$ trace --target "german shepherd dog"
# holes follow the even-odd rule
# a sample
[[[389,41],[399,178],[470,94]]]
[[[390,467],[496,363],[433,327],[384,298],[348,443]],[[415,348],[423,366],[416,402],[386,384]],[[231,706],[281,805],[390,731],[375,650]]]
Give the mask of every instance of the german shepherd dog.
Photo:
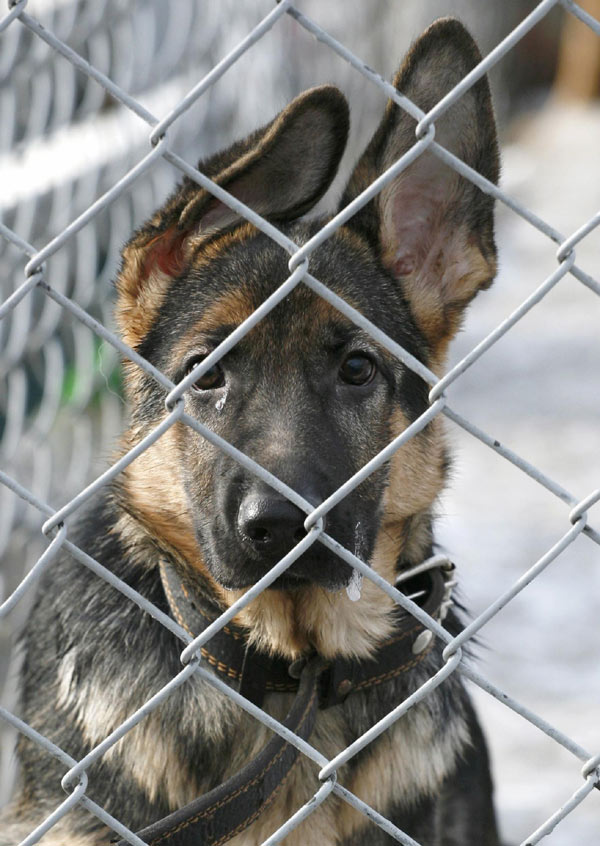
[[[422,379],[302,282],[225,356],[196,380],[186,395],[186,411],[315,505],[326,499],[428,408],[428,386]],[[70,535],[82,549],[167,613],[171,613],[160,572],[166,561],[186,583],[197,605],[219,616],[303,537],[306,513],[181,421],[172,426],[93,501]],[[436,373],[442,375],[448,346],[472,297],[491,283],[496,271],[492,199],[426,151],[310,255],[310,273]],[[124,341],[177,384],[289,276],[287,252],[192,181],[187,179],[124,247],[118,290],[117,318]],[[78,761],[181,671],[181,640],[81,564],[65,555],[41,586],[23,638],[22,707],[23,719]],[[486,745],[461,680],[455,672],[337,772],[340,783],[424,846],[498,846]],[[273,733],[196,673],[89,768],[87,795],[133,831],[142,829],[225,781],[261,751]],[[214,181],[279,227],[294,243],[304,244],[327,219],[302,219],[332,184],[346,141],[349,123],[346,100],[336,88],[326,85],[302,93],[269,124],[199,165]],[[366,578],[358,602],[344,590],[354,577],[352,567],[317,541],[233,620],[257,653],[291,662],[311,652],[327,660],[371,661],[398,625],[398,605]],[[449,465],[441,419],[436,417],[326,515],[326,532],[389,582],[433,555],[432,513]],[[309,742],[330,760],[443,667],[442,644],[436,637],[410,669],[319,710]],[[393,82],[397,89],[427,112],[481,60],[476,44],[458,20],[438,20],[412,45]],[[494,117],[487,80],[482,77],[436,123],[436,140],[491,181],[497,182],[499,164]],[[17,744],[22,788],[0,822],[0,846],[14,846],[65,799],[60,787],[65,766],[24,737]],[[284,840],[289,845],[351,846],[395,843],[391,836],[334,793]],[[340,203],[345,206],[414,144],[416,121],[391,102],[349,180]],[[260,844],[313,795],[319,785],[315,763],[301,755],[262,813],[229,841],[236,846]],[[130,449],[166,417],[164,388],[132,362],[124,362],[131,421],[122,448]],[[115,832],[77,806],[40,840],[47,846],[96,846],[109,843]],[[293,694],[274,691],[264,697],[263,709],[283,720]],[[461,626],[452,608],[444,624],[454,634]]]

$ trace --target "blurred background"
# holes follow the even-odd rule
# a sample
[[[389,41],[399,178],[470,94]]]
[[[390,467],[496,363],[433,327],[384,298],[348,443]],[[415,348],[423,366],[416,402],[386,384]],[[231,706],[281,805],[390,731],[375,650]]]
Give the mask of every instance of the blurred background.
[[[16,20],[0,37],[0,220],[37,248],[42,247],[148,152],[148,127]],[[600,485],[600,297],[569,275],[448,390],[451,406],[582,499]],[[0,326],[0,467],[41,499],[58,508],[107,466],[125,416],[116,351],[38,292],[26,297]],[[496,66],[491,75],[503,151],[502,188],[567,237],[600,210],[600,38],[561,8],[555,8]],[[478,664],[485,675],[593,753],[600,751],[600,661],[600,548],[582,535],[545,572],[482,631]],[[177,0],[29,0],[27,11],[152,112],[161,117],[272,9],[272,0]],[[539,558],[569,529],[568,507],[467,433],[448,424],[456,458],[451,483],[439,507],[438,538],[459,568],[463,598],[473,615],[478,614]],[[193,163],[265,122],[302,89],[328,81],[341,86],[352,104],[352,138],[343,169],[346,174],[376,125],[385,100],[377,88],[286,16],[169,130],[171,148]],[[538,4],[524,0],[402,0],[301,0],[295,5],[388,79],[411,41],[437,16],[452,14],[462,18],[486,54]],[[580,765],[554,742],[479,690],[474,692],[492,749],[500,819],[506,842],[519,843],[557,810],[581,784]],[[180,175],[162,160],[48,261],[48,281],[112,329],[113,281],[123,242],[172,188]],[[457,362],[556,269],[556,245],[505,206],[497,208],[500,272],[494,287],[477,299],[451,355]],[[44,548],[40,514],[0,485],[0,599],[9,595]],[[551,846],[600,843],[600,800],[595,792],[543,841]],[[16,708],[15,675],[19,663],[14,634],[26,620],[29,596],[0,625],[0,684],[3,705]],[[24,255],[1,238],[0,302],[23,281]],[[7,800],[15,776],[11,735],[0,725],[0,804]],[[599,280],[600,232],[594,229],[577,248],[577,265]],[[600,20],[600,0],[580,4]],[[600,526],[600,504],[590,510],[590,522]],[[342,191],[343,173],[329,197]]]

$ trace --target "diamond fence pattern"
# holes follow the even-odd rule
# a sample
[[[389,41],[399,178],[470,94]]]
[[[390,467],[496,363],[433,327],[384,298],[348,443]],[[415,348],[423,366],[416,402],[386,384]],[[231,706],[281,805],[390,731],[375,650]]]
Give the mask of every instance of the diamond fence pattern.
[[[132,95],[28,13],[26,0],[17,0],[0,21],[0,33],[22,27],[34,41],[40,39],[148,126],[148,149],[130,169],[38,251],[19,234],[18,220],[12,228],[0,223],[0,233],[24,258],[23,280],[0,305],[0,324],[37,290],[60,307],[60,314],[72,316],[74,324],[90,331],[151,376],[164,390],[168,416],[155,430],[61,508],[53,508],[5,472],[0,470],[0,486],[34,508],[45,521],[41,528],[47,544],[33,568],[0,607],[0,619],[9,613],[64,550],[123,594],[123,602],[133,602],[164,624],[182,643],[181,672],[81,760],[76,761],[5,708],[0,709],[2,719],[60,760],[67,770],[61,783],[68,797],[20,846],[34,844],[77,804],[84,807],[133,846],[144,846],[140,839],[86,795],[88,767],[195,673],[297,748],[318,766],[322,788],[264,843],[277,844],[334,792],[402,844],[420,845],[336,781],[336,771],[455,671],[459,673],[553,739],[581,763],[582,784],[523,844],[538,844],[600,784],[600,755],[581,746],[493,684],[463,660],[463,647],[508,603],[523,590],[581,534],[600,545],[600,529],[588,522],[588,512],[600,499],[600,488],[580,499],[451,408],[444,391],[545,296],[568,273],[599,296],[600,282],[577,264],[576,247],[600,222],[600,212],[566,237],[435,142],[435,121],[557,5],[578,18],[600,37],[600,23],[572,0],[544,0],[426,115],[336,39],[295,7],[292,0],[283,0],[189,91],[171,111],[159,118]],[[170,135],[189,111],[246,51],[251,50],[286,15],[322,42],[418,121],[414,146],[301,248],[172,150]],[[517,309],[441,379],[310,274],[311,253],[426,149],[528,222],[555,244],[557,268]],[[185,412],[185,392],[275,306],[298,285],[306,285],[358,325],[431,385],[428,410],[316,509],[269,472]],[[391,455],[441,413],[538,482],[566,505],[563,536],[517,582],[455,637],[324,531],[324,516]],[[264,232],[290,255],[288,279],[261,306],[177,385],[127,346],[77,300],[77,292],[67,297],[47,267],[47,261],[64,250],[109,206],[118,202],[140,176],[151,173],[160,161],[166,161]],[[202,665],[200,647],[292,564],[306,549],[316,542],[323,543],[423,624],[445,643],[443,668],[377,724],[331,761],[217,678]],[[246,593],[194,640],[176,623],[69,540],[66,524],[81,506],[178,421],[190,427],[305,511],[306,537]]]

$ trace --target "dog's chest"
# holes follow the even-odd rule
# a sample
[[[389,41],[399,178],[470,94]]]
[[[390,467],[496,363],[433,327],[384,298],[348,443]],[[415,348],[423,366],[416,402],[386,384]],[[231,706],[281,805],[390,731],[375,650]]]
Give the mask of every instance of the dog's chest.
[[[464,744],[464,729],[461,719],[442,728],[435,725],[428,711],[417,707],[387,730],[338,772],[339,783],[361,800],[388,818],[392,809],[409,807],[417,798],[434,793],[454,765],[457,752]],[[287,777],[269,806],[251,826],[230,841],[231,846],[259,846],[315,795],[321,786],[318,776],[319,766],[301,754],[298,761]],[[286,836],[285,841],[290,846],[304,846],[308,842],[328,846],[338,846],[351,841],[364,830],[370,842],[375,842],[376,827],[366,817],[337,795],[332,794],[303,822]],[[309,743],[330,760],[357,738],[349,725],[347,709],[339,707],[320,712]],[[271,733],[261,727],[259,734],[267,741]]]

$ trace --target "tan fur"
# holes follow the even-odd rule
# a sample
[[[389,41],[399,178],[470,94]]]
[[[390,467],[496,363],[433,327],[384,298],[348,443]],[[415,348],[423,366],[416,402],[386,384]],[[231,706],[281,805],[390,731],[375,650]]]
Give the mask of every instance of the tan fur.
[[[159,540],[161,547],[175,555],[176,559],[186,561],[197,569],[205,570],[196,541],[190,514],[190,508],[184,491],[179,469],[180,465],[178,442],[180,424],[175,424],[150,447],[137,458],[123,473],[122,483],[137,519],[151,536]],[[129,432],[128,441],[135,444],[142,437],[141,433]]]
[[[136,459],[123,473],[122,483],[135,518],[127,515],[119,520],[115,529],[130,546],[130,553],[135,560],[141,554],[149,556],[141,563],[147,566],[156,559],[156,549],[148,550],[146,541],[148,537],[154,539],[159,548],[183,564],[200,573],[211,586],[214,594],[227,607],[230,603],[230,593],[215,581],[205,564],[197,542],[192,522],[190,508],[179,471],[180,465],[178,439],[180,435],[179,424],[174,424],[164,435]],[[126,439],[133,443],[137,442],[141,436],[133,437],[131,431]],[[209,488],[210,480],[206,480],[206,496],[210,495]]]
[[[123,252],[123,268],[117,283],[119,296],[116,313],[117,321],[124,341],[130,346],[136,349],[154,323],[167,294],[174,277],[154,265],[147,267],[149,251],[162,239],[167,240],[172,237],[171,231],[167,230],[148,243],[141,246],[129,245]],[[244,241],[258,231],[248,223],[237,227],[232,233],[225,233],[197,250],[193,232],[183,243],[181,249],[181,269],[188,263],[195,251],[194,262],[198,265],[209,264],[236,241]],[[207,320],[204,328],[212,328]]]
[[[332,237],[342,241],[347,247],[350,254],[354,254],[369,261],[372,255],[370,245],[364,236],[358,231],[347,226],[341,226]]]
[[[136,348],[152,326],[160,309],[169,286],[173,278],[155,267],[145,277],[144,266],[145,250],[131,246],[125,248],[123,268],[117,283],[119,295],[116,313],[117,322],[124,341],[131,347]]]
[[[313,648],[327,658],[342,655],[357,657],[367,657],[373,653],[377,644],[391,633],[393,626],[389,617],[395,603],[370,581],[364,580],[360,602],[352,603],[344,590],[333,593],[314,585],[300,588],[293,592],[272,591],[263,593],[254,599],[235,619],[241,625],[248,627],[250,640],[260,648],[292,658]],[[231,605],[244,591],[229,591],[227,599]]]
[[[258,229],[248,222],[242,222],[232,230],[220,233],[207,242],[205,236],[196,238],[192,235],[190,239],[190,251],[192,255],[191,260],[195,267],[209,266],[232,246],[237,243],[244,243],[258,233]]]
[[[161,724],[160,713],[154,712],[116,744],[106,755],[106,760],[115,759],[118,766],[124,769],[146,793],[152,802],[164,798],[172,809],[186,805],[203,792],[196,781],[193,768],[187,766],[185,760],[173,756],[170,738],[165,736]]]
[[[206,785],[199,783],[185,761],[175,756],[169,735],[165,734],[160,707],[148,715],[105,753],[105,761],[113,759],[118,767],[129,774],[153,801],[158,800],[166,801],[173,810],[191,801],[206,790]],[[126,693],[122,689],[99,687],[85,681],[72,685],[74,665],[69,653],[62,659],[58,670],[59,684],[58,705],[69,710],[87,742],[93,747],[102,741],[146,702],[150,694],[145,687],[136,688],[135,682]],[[207,725],[220,729],[223,712],[229,711],[234,720],[240,711],[225,695],[214,694],[205,697],[203,681],[196,682],[187,682],[185,691],[181,689],[171,692],[172,697],[186,696],[192,709],[198,709]]]
[[[105,760],[118,759],[117,765],[126,770],[152,800],[165,799],[174,808],[195,798],[201,791],[193,776],[193,771],[186,766],[184,761],[175,758],[172,754],[169,738],[165,736],[160,723],[160,711],[154,711],[106,752]],[[69,654],[61,662],[58,674],[61,678],[60,705],[69,709],[80,728],[86,741],[94,746],[102,741],[144,703],[147,697],[142,696],[135,702],[123,695],[123,691],[92,687],[84,682],[77,687],[69,683]]]
[[[243,289],[227,292],[205,309],[200,320],[192,326],[172,348],[171,357],[172,361],[180,361],[184,359],[198,342],[198,338],[204,333],[208,333],[215,330],[221,329],[225,326],[236,327],[252,314],[255,309],[255,305],[249,291],[245,293]]]
[[[454,765],[458,753],[467,741],[467,732],[461,720],[457,718],[440,741],[437,737],[431,718],[425,709],[416,707],[373,742],[368,753],[349,776],[347,767],[341,767],[338,773],[340,783],[385,816],[393,803],[402,802],[406,807],[420,795],[435,793],[440,783]],[[258,846],[315,794],[321,785],[317,777],[319,766],[301,756],[271,805],[249,828],[228,842],[233,846]],[[371,823],[366,818],[337,796],[331,796],[303,823],[285,837],[286,846],[304,846],[308,843],[320,846],[337,846],[342,839],[364,829],[366,844]],[[338,708],[320,712],[310,742],[329,760],[345,746]],[[260,727],[261,743],[266,741],[265,729]],[[423,760],[423,747],[429,750],[427,759]]]
[[[435,795],[440,783],[453,767],[458,753],[468,741],[468,732],[462,720],[456,718],[441,738],[434,737],[432,720],[423,711],[417,708],[410,711],[412,730],[407,732],[403,718],[377,740],[370,754],[344,786],[373,808],[384,814],[392,802],[402,801],[406,807],[421,794]],[[367,836],[371,824],[364,816],[345,803],[336,818],[340,836],[347,836],[364,828]],[[427,749],[427,756],[423,755],[423,749]]]
[[[59,823],[37,842],[42,846],[106,846],[107,838],[110,838],[115,833],[105,828],[102,832],[92,835],[79,836],[71,833],[68,821],[64,824]],[[28,827],[23,833],[23,838],[19,834],[15,840],[15,844],[31,833],[32,828]]]
[[[360,658],[372,655],[377,645],[391,635],[393,627],[391,615],[396,603],[366,578],[363,582],[360,601],[352,603],[344,589],[333,593],[315,585],[306,586],[292,592],[274,591],[263,592],[236,616],[236,622],[248,628],[250,640],[260,648],[292,658],[313,648],[327,659],[342,655]],[[371,563],[374,570],[389,580],[393,580],[393,566],[401,550],[401,538],[396,545],[378,541]],[[225,600],[230,604],[243,595],[244,591],[227,591]]]
[[[443,465],[445,441],[443,431],[443,419],[439,416],[432,420],[428,427],[397,450],[391,461],[389,483],[384,496],[384,515],[382,523],[382,529],[429,508],[441,491],[444,482],[443,475]],[[408,421],[400,410],[396,410],[391,417],[391,428],[395,438],[409,426]],[[381,573],[389,579],[392,573]]]
[[[430,246],[427,254],[412,272],[402,275],[402,284],[417,323],[437,354],[445,357],[447,347],[459,327],[466,306],[479,290],[489,284],[496,272],[496,263],[493,257],[486,258],[464,230],[456,230],[450,234],[444,226],[440,225],[437,237]],[[389,235],[383,239],[389,245],[382,255],[383,263],[394,272],[397,239],[393,222],[384,218],[383,229],[389,228]]]

